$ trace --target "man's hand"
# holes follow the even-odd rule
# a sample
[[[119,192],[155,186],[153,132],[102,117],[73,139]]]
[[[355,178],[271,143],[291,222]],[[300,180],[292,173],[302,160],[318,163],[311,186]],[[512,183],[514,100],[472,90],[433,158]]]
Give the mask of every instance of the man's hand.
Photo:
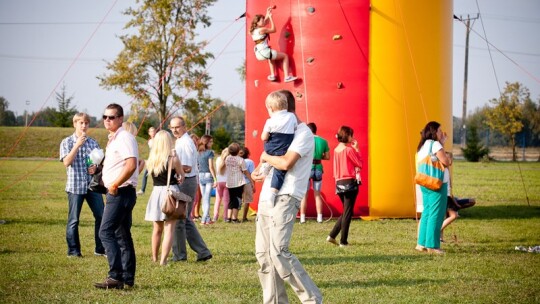
[[[93,175],[96,173],[97,169],[97,165],[94,164],[94,165],[89,166],[88,169],[88,174]]]

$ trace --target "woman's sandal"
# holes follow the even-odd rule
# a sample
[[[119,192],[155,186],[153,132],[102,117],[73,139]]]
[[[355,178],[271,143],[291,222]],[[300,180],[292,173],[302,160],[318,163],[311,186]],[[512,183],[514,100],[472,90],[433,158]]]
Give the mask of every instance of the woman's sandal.
[[[430,254],[440,255],[444,255],[446,253],[443,250],[439,249],[428,248],[427,251]]]

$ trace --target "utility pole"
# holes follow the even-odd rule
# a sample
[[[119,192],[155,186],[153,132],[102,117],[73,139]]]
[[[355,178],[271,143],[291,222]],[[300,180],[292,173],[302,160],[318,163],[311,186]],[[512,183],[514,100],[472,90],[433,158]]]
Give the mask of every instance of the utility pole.
[[[26,102],[27,109],[25,111],[25,127],[29,126],[28,125],[28,106],[30,105],[30,101],[28,99]]]
[[[472,20],[474,25],[474,21],[479,18],[479,14],[477,14],[476,17],[471,18],[468,14],[466,19],[460,16],[459,18],[454,15],[454,19],[456,19],[460,21],[465,22],[466,28],[466,33],[465,56],[464,80],[463,94],[462,115],[462,129],[461,127],[462,135],[462,147],[465,147],[466,141],[466,124],[465,124],[467,112],[467,93],[468,71],[468,64],[469,42],[469,35],[472,28],[471,21]]]

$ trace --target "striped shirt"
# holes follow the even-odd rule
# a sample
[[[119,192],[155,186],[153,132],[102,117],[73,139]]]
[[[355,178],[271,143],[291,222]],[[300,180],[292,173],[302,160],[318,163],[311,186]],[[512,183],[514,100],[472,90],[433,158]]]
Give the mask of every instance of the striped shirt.
[[[94,148],[99,148],[98,142],[88,136],[87,139],[79,149],[71,165],[66,167],[67,179],[65,190],[67,192],[75,194],[87,194],[87,188],[91,179],[91,175],[88,174],[86,162],[87,159]],[[75,145],[78,138],[75,133],[61,141],[60,148],[60,162],[68,155]]]
[[[246,163],[242,157],[238,156],[234,156],[230,155],[225,159],[225,163],[227,170],[227,175],[226,188],[234,188],[239,187],[247,183],[244,178],[245,174],[243,172],[247,170]]]

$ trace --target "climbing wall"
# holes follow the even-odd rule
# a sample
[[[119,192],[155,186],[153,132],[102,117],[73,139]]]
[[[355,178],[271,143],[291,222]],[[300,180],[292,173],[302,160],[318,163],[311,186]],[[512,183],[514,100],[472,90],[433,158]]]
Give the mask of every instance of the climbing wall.
[[[364,167],[361,174],[363,182],[354,210],[354,216],[368,215],[369,164],[368,149],[368,98],[369,0],[315,1],[262,1],[248,0],[246,19],[246,144],[252,150],[252,158],[258,163],[258,157],[263,150],[260,134],[268,115],[264,105],[265,97],[274,90],[289,89],[296,97],[296,107],[298,116],[305,122],[315,122],[318,128],[318,135],[328,140],[333,159],[333,150],[337,144],[335,133],[341,125],[347,125],[354,129],[364,160]],[[285,83],[281,62],[276,62],[278,81],[268,82],[269,68],[267,61],[257,61],[253,51],[254,45],[249,32],[252,19],[256,14],[265,14],[267,7],[275,5],[273,16],[277,32],[271,35],[270,45],[274,49],[288,54],[291,62],[291,73],[299,78],[295,82]],[[342,205],[334,191],[332,160],[323,161],[324,170],[322,195],[326,203],[324,210],[325,216],[342,214]],[[308,194],[308,217],[316,214],[311,190]],[[259,183],[257,194],[261,192]],[[252,204],[252,208],[256,209],[256,204]]]

